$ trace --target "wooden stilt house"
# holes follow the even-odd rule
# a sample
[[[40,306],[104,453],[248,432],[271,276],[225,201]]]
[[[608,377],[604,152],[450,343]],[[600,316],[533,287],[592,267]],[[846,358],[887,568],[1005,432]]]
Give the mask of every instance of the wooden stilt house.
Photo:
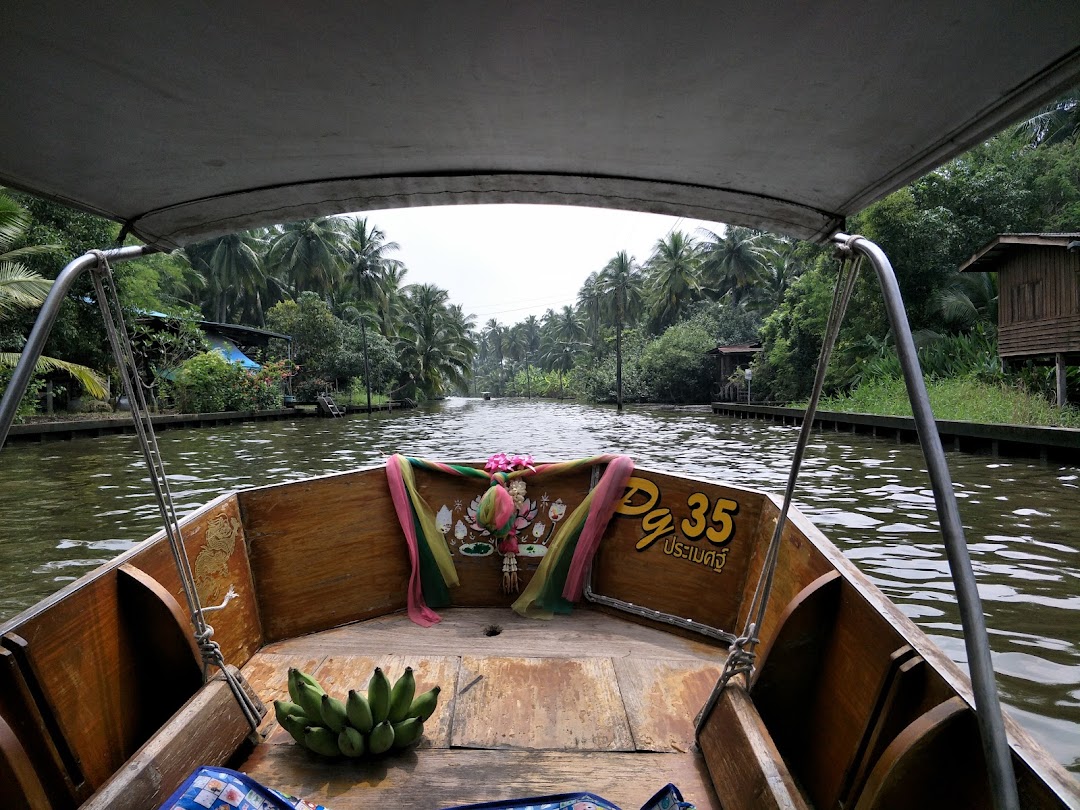
[[[1006,363],[1026,360],[1057,365],[1057,398],[1059,406],[1066,403],[1066,365],[1080,365],[1080,233],[1000,234],[977,252],[959,268],[961,272],[998,272],[998,355]]]
[[[721,402],[749,402],[748,384],[741,380],[732,382],[732,378],[739,370],[744,372],[751,364],[758,353],[763,349],[759,342],[721,346],[711,349],[706,353],[716,358],[715,400]]]

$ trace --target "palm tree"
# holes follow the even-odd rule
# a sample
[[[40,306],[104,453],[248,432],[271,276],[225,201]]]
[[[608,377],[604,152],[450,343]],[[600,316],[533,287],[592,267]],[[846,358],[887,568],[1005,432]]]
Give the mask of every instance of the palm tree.
[[[269,265],[282,273],[297,292],[312,291],[327,299],[332,298],[339,288],[346,258],[346,226],[342,219],[335,217],[324,217],[284,225],[273,239],[267,258]]]
[[[599,273],[595,272],[588,276],[579,291],[577,299],[579,310],[583,317],[588,338],[593,347],[598,351],[601,345],[601,337],[603,302],[603,295],[600,287]]]
[[[645,268],[648,275],[648,294],[653,322],[658,331],[680,319],[688,305],[699,298],[701,292],[699,276],[700,254],[696,242],[681,231],[674,231],[665,238],[659,239]]]
[[[781,243],[779,249],[769,252],[759,275],[759,283],[750,291],[748,305],[752,309],[763,315],[767,315],[779,307],[793,282],[802,274],[805,268],[796,245],[789,243]]]
[[[31,246],[15,249],[11,247],[20,239],[29,224],[29,218],[24,209],[4,194],[0,192],[0,324],[17,311],[40,306],[44,301],[53,282],[26,268],[20,261],[24,257],[56,252],[56,246]],[[76,379],[93,398],[103,399],[108,396],[105,380],[96,372],[87,367],[42,355],[35,366],[35,372],[64,371]],[[21,357],[21,353],[0,351],[0,368],[15,368]]]
[[[375,300],[381,296],[381,289],[388,267],[403,268],[403,263],[387,255],[401,248],[397,242],[388,242],[384,232],[373,224],[369,226],[367,218],[347,219],[346,231],[347,245],[347,259],[346,280],[351,285],[354,296],[361,300]]]
[[[616,364],[617,410],[621,412],[623,407],[622,390],[622,330],[625,323],[640,312],[642,301],[643,280],[641,271],[634,258],[621,251],[604,267],[600,274],[600,287],[605,295],[607,312],[616,329]]]
[[[204,313],[209,319],[222,323],[238,320],[253,320],[261,325],[265,324],[264,310],[274,303],[270,298],[281,299],[281,287],[266,272],[262,259],[267,246],[265,232],[254,231],[231,234],[188,246],[184,250],[184,254],[193,268],[201,274],[206,281],[205,290]],[[242,311],[244,317],[238,317]]]
[[[476,346],[470,339],[468,321],[459,307],[448,306],[448,292],[431,284],[409,285],[405,290],[406,306],[398,343],[403,367],[409,370],[409,375],[418,393],[425,395],[442,395],[447,389],[449,383],[465,389]]]
[[[1044,107],[1032,116],[1016,125],[1013,136],[1027,142],[1031,147],[1046,146],[1071,142],[1075,144],[1080,137],[1080,87],[1075,87],[1063,97]]]
[[[701,270],[705,285],[718,297],[730,293],[736,303],[743,300],[752,286],[758,281],[765,262],[765,250],[761,243],[761,235],[747,228],[732,226],[726,228],[722,237],[707,229],[701,229],[706,240],[702,246],[702,257]]]
[[[403,264],[395,262],[384,266],[382,279],[379,289],[378,310],[380,314],[381,334],[389,340],[396,336],[397,331],[396,325],[403,316],[405,304],[402,283],[407,272],[406,268]]]

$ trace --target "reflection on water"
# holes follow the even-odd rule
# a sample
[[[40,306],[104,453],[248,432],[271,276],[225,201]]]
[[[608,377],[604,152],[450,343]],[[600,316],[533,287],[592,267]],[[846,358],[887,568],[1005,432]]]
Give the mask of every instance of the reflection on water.
[[[627,452],[643,465],[782,492],[798,428],[727,419],[692,410],[632,409],[620,416],[611,409],[570,404],[452,399],[429,410],[332,420],[242,424],[208,430],[168,431],[159,437],[179,511],[187,512],[223,490],[289,480],[381,462],[390,453],[477,460],[499,450],[530,452],[542,461],[574,458],[605,452]],[[1080,468],[954,453],[948,457],[987,616],[1003,700],[1060,761],[1080,773]],[[134,437],[114,437],[8,448],[0,452],[0,577],[0,620],[9,617],[156,530],[159,522]],[[966,659],[954,597],[920,453],[916,447],[844,433],[822,432],[812,438],[796,499],[803,511],[956,661]]]

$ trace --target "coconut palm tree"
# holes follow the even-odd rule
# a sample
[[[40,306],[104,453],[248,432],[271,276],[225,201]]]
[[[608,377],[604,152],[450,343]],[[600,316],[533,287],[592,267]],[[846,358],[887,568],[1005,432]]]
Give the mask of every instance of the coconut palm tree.
[[[699,275],[700,255],[696,241],[681,231],[675,231],[657,241],[652,255],[644,267],[647,275],[648,298],[654,326],[658,331],[678,321],[691,303],[700,298],[701,290]]]
[[[39,306],[43,303],[53,282],[26,268],[21,261],[25,256],[56,252],[55,246],[31,246],[16,249],[12,247],[21,237],[29,224],[29,218],[24,209],[0,191],[0,325],[18,311]],[[105,380],[96,372],[88,367],[49,357],[41,356],[34,368],[38,372],[63,371],[75,378],[92,397],[103,399],[108,396]],[[0,352],[0,368],[14,368],[22,357],[20,352]]]
[[[616,368],[617,410],[621,412],[623,407],[622,388],[622,327],[640,313],[642,304],[643,276],[634,258],[622,251],[609,261],[600,274],[600,287],[605,296],[606,313],[616,327]]]
[[[189,263],[205,280],[203,311],[207,318],[221,323],[240,320],[265,324],[264,311],[283,296],[283,291],[278,281],[267,274],[263,259],[267,246],[267,232],[263,230],[231,234],[188,246],[183,251]]]
[[[758,283],[751,290],[748,297],[748,308],[756,311],[763,315],[767,315],[779,307],[792,283],[803,273],[805,266],[795,244],[782,242],[779,248],[768,253],[758,277]]]
[[[766,253],[760,235],[749,228],[728,226],[722,237],[707,229],[701,229],[705,240],[701,247],[702,253],[701,271],[703,279],[703,286],[712,291],[717,298],[730,293],[736,303],[745,299],[753,285],[758,281],[764,265]]]
[[[476,347],[469,337],[468,321],[459,307],[448,306],[448,292],[434,285],[418,284],[405,288],[405,312],[398,338],[398,343],[402,366],[406,369],[418,394],[428,396],[445,394],[451,384],[465,389]]]
[[[595,272],[588,276],[579,291],[577,299],[578,309],[584,322],[588,340],[598,352],[602,344],[601,338],[603,303],[603,295],[599,280],[599,273]]]
[[[388,242],[384,232],[373,224],[369,225],[367,218],[347,218],[346,227],[347,266],[345,274],[347,283],[351,286],[353,295],[360,300],[378,300],[382,293],[381,289],[388,267],[403,267],[403,263],[396,259],[390,258],[388,254],[401,249],[397,242]]]
[[[266,259],[269,265],[283,275],[295,289],[296,293],[312,291],[329,300],[340,287],[347,253],[346,238],[346,223],[339,217],[324,217],[283,225],[273,239]]]

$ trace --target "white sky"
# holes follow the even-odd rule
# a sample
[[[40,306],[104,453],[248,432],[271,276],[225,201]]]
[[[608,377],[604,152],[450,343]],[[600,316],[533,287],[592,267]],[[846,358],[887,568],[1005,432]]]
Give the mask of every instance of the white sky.
[[[492,317],[508,327],[532,314],[539,316],[547,309],[574,303],[579,288],[590,273],[600,270],[622,249],[644,263],[656,242],[675,228],[696,236],[700,225],[722,234],[720,224],[653,214],[589,208],[542,205],[474,205],[372,211],[352,216],[365,216],[385,233],[387,240],[397,242],[402,250],[390,255],[403,261],[409,269],[403,283],[432,283],[448,290],[451,302],[461,304],[466,314],[475,315],[478,329]]]

